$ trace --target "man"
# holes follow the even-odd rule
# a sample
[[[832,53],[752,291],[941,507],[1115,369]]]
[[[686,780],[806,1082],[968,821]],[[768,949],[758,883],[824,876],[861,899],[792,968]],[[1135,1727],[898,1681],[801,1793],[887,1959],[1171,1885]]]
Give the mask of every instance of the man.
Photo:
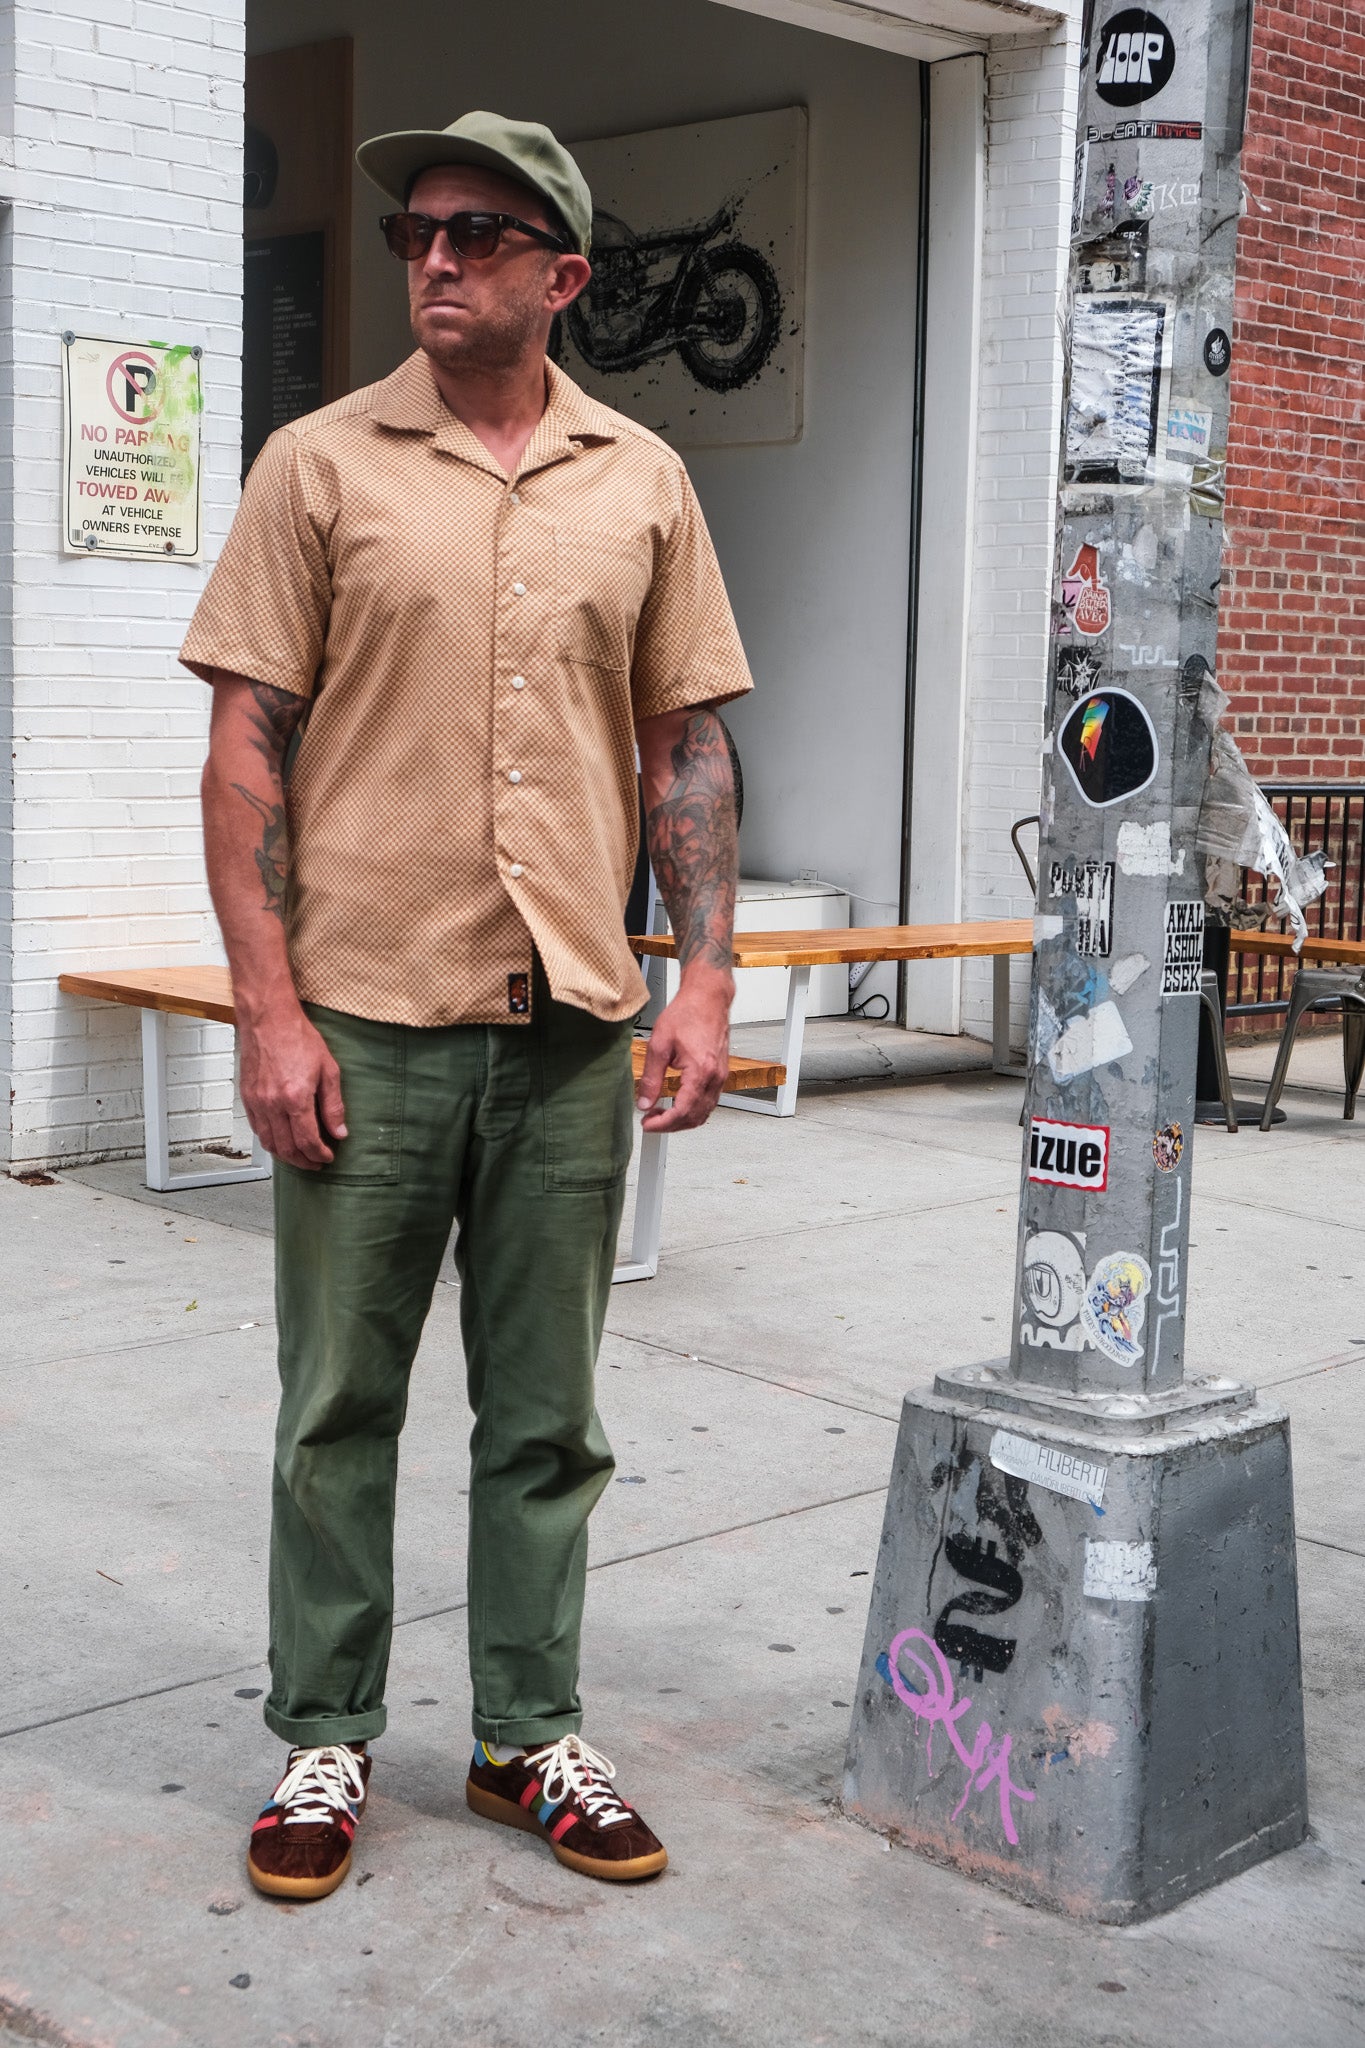
[[[215,690],[203,809],[210,882],[233,973],[245,1109],[274,1158],[281,1403],[273,1489],[269,1727],[292,1745],[285,1773],[251,1834],[248,1871],[260,1890],[301,1900],[330,1893],[345,1877],[385,1709],[396,1453],[408,1378],[453,1220],[471,1408],[469,1640],[476,1745],[466,1799],[480,1815],[542,1835],[565,1865],[599,1878],[649,1877],[667,1862],[661,1843],[612,1787],[613,1766],[582,1741],[577,1678],[588,1516],[614,1468],[592,1395],[632,1136],[630,1037],[645,992],[622,923],[636,852],[638,744],[653,865],[679,941],[681,988],[654,1028],[639,1093],[647,1130],[682,1130],[705,1121],[726,1073],[736,846],[731,768],[715,705],[752,687],[711,547],[683,466],[655,437],[591,400],[546,360],[549,327],[588,283],[591,199],[578,167],[546,128],[478,112],[442,131],[384,136],[361,147],[359,163],[398,208],[381,225],[407,272],[415,353],[391,376],[277,432],[260,455],[181,655]],[[683,1077],[671,1108],[660,1095],[667,1064]]]

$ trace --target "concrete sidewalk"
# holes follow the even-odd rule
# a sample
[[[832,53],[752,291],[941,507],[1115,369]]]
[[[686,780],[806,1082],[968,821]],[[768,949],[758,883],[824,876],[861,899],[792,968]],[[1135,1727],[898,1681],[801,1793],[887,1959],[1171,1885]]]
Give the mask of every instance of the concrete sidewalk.
[[[1051,1918],[893,1847],[833,1812],[901,1393],[936,1370],[1008,1347],[1020,1135],[1018,1085],[973,1071],[811,1093],[792,1122],[726,1112],[672,1148],[660,1278],[614,1291],[599,1392],[619,1471],[596,1518],[584,1669],[588,1732],[671,1848],[670,1872],[642,1889],[597,1886],[560,1868],[538,1842],[479,1823],[462,1804],[469,1727],[463,1622],[464,1406],[455,1285],[440,1286],[416,1372],[403,1454],[391,1708],[353,1878],[330,1902],[298,1909],[256,1898],[241,1866],[246,1832],[283,1754],[261,1725],[266,1505],[274,1392],[269,1216],[261,1187],[150,1197],[130,1162],[31,1187],[0,1181],[9,1556],[2,1600],[6,1675],[0,1723],[0,2039],[106,2048],[541,2048],[544,2043],[761,2048],[806,2044],[1200,2044],[1341,2048],[1365,2034],[1365,1795],[1358,1758],[1365,1693],[1365,1532],[1359,1510],[1365,1380],[1365,1130],[1342,1124],[1338,1097],[1295,1090],[1279,1131],[1198,1132],[1189,1328],[1191,1360],[1271,1386],[1293,1414],[1314,1835],[1306,1845],[1137,1930],[1099,1930]]]

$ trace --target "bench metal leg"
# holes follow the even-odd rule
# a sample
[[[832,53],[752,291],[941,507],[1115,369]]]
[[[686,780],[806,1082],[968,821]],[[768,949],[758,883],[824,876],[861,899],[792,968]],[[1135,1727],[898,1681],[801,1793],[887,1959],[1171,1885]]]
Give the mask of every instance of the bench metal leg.
[[[174,1174],[171,1169],[167,1077],[167,1018],[164,1012],[147,1009],[142,1010],[142,1030],[146,1183],[149,1189],[160,1192],[239,1183],[269,1178],[271,1161],[253,1133],[251,1161],[246,1165],[207,1172]]]
[[[668,1133],[647,1133],[642,1131],[638,1174],[629,1256],[614,1267],[613,1284],[653,1278],[657,1274],[660,1250],[662,1213],[668,1142]]]
[[[1010,1046],[1011,954],[994,954],[992,958],[992,1072],[1002,1076],[1021,1079],[1027,1076],[1027,1063],[1012,1059]]]
[[[788,1001],[780,1059],[786,1070],[786,1080],[776,1091],[772,1101],[761,1095],[724,1092],[719,1097],[720,1104],[749,1112],[784,1117],[794,1116],[796,1109],[802,1052],[808,1005],[811,968],[807,965],[789,968]]]

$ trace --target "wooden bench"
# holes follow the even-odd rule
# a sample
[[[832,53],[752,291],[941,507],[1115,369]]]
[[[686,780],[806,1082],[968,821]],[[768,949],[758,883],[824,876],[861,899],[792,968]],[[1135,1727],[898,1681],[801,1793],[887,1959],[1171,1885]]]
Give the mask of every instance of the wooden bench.
[[[156,1192],[179,1190],[265,1179],[271,1172],[271,1160],[254,1136],[250,1163],[221,1170],[173,1174],[171,1170],[166,1062],[166,1016],[177,1015],[235,1025],[236,1019],[229,973],[225,966],[203,965],[61,974],[58,985],[64,993],[136,1007],[142,1014],[146,1185]],[[615,1267],[613,1282],[653,1278],[658,1270],[668,1133],[643,1133],[629,1255]],[[726,1085],[729,1092],[782,1087],[787,1075],[781,1064],[732,1056]],[[638,1082],[643,1071],[648,1041],[636,1038],[632,1046],[634,1078]],[[664,1079],[664,1094],[675,1095],[681,1083],[681,1075],[671,1068]]]
[[[141,1009],[146,1185],[154,1191],[184,1190],[269,1178],[270,1158],[253,1135],[250,1163],[221,1170],[173,1174],[170,1157],[166,1025],[168,1014],[236,1025],[229,973],[225,966],[205,965],[61,974],[58,986],[66,993],[134,1007]]]
[[[1232,929],[1231,936],[1232,949],[1238,952],[1306,958],[1365,969],[1365,941],[1325,937],[1309,933],[1298,955],[1294,953],[1292,938],[1287,933]]]
[[[889,961],[990,957],[993,961],[992,1061],[994,1071],[1022,1078],[1025,1068],[1009,1059],[1010,956],[1032,953],[1034,939],[1031,919],[1004,919],[915,926],[863,927],[845,929],[735,933],[732,957],[735,967],[784,967],[789,970],[788,999],[780,1059],[787,1076],[771,1101],[737,1093],[721,1096],[728,1106],[784,1117],[795,1114],[811,971],[813,966]],[[672,934],[630,939],[632,950],[658,957],[673,957],[677,951]]]
[[[732,959],[736,968],[785,967],[789,970],[788,1000],[780,1058],[787,1075],[772,1101],[735,1093],[720,1098],[730,1107],[781,1116],[795,1114],[807,1007],[810,969],[814,966],[876,961],[987,957],[993,958],[992,1065],[996,1073],[1022,1078],[1027,1067],[1009,1058],[1009,957],[1033,952],[1032,920],[1010,919],[936,925],[735,933]],[[1308,935],[1300,957],[1365,968],[1365,942]],[[1252,930],[1232,930],[1233,951],[1293,956],[1289,935]],[[632,950],[657,957],[676,957],[673,934],[631,938]]]

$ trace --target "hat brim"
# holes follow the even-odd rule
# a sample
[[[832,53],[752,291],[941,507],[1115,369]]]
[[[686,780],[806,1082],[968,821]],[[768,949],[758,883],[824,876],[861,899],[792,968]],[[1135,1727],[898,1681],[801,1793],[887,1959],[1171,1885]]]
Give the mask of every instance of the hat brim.
[[[492,170],[521,186],[537,192],[560,220],[564,219],[555,200],[527,175],[524,165],[488,145],[441,131],[402,131],[366,140],[356,151],[357,164],[384,195],[403,207],[416,175],[433,166],[466,164]]]

